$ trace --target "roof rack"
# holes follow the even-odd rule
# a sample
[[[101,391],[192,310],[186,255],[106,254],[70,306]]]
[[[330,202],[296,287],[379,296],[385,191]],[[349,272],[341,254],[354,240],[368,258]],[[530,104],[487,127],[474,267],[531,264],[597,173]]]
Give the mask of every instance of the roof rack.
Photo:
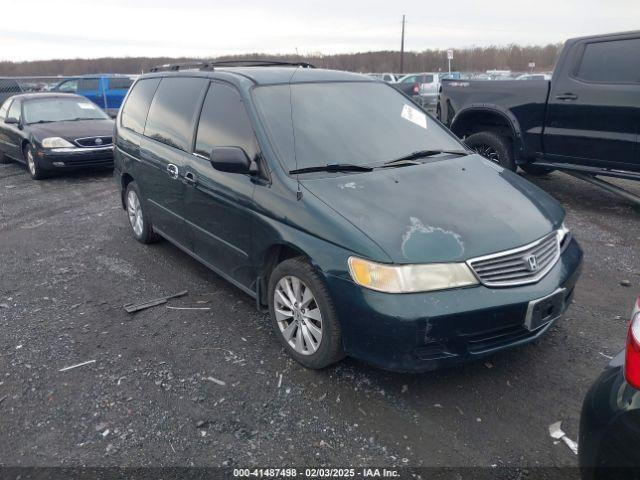
[[[293,66],[305,68],[317,68],[313,65],[306,62],[290,62],[282,61],[260,60],[224,60],[220,61],[196,62],[169,64],[155,66],[150,69],[150,72],[170,71],[191,70],[214,70],[215,67],[231,67],[252,66],[257,67],[280,66]]]

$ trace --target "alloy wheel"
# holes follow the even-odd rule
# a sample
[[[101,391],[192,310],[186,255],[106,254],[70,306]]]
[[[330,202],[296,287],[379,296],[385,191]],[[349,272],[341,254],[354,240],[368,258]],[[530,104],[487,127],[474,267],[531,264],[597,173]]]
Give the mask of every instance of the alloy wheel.
[[[137,237],[141,236],[143,231],[143,221],[142,212],[139,200],[135,191],[130,189],[127,196],[127,211],[130,223],[134,232]]]
[[[274,294],[274,307],[277,324],[285,340],[297,353],[304,355],[310,355],[316,352],[322,340],[322,318],[319,306],[310,288],[296,276],[285,276],[277,283]]]
[[[27,150],[27,164],[29,171],[33,177],[36,175],[36,168],[34,159],[31,150]]]

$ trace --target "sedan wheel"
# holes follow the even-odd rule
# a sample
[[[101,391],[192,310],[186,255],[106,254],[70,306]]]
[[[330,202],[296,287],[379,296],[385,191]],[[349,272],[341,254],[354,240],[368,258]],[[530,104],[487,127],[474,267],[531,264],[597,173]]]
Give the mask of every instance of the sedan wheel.
[[[140,202],[136,193],[134,190],[129,190],[127,197],[127,211],[130,223],[134,232],[137,238],[142,235],[144,225],[143,220],[143,216],[140,204]]]
[[[27,164],[29,171],[30,172],[32,176],[36,176],[36,167],[32,151],[29,148],[27,151]]]
[[[284,339],[297,353],[304,355],[314,354],[318,349],[322,340],[322,332],[323,326],[322,317],[319,306],[312,291],[302,280],[294,276],[284,276],[278,283],[275,290],[273,302],[277,324]]]

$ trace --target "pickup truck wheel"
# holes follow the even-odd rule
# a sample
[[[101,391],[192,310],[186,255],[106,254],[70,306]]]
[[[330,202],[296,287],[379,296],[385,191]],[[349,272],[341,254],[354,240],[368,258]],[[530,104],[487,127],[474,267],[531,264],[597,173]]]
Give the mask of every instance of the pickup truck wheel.
[[[505,168],[515,172],[517,168],[515,162],[511,144],[508,138],[499,135],[492,132],[485,131],[476,133],[471,135],[465,139],[465,143],[472,149],[485,158],[496,163]]]
[[[520,164],[520,168],[527,173],[533,175],[537,175],[539,176],[546,175],[554,171],[556,169],[529,164],[521,165]]]
[[[274,269],[269,279],[268,294],[270,315],[275,334],[290,356],[307,368],[320,369],[335,363],[344,357],[341,330],[332,300],[323,278],[310,264],[301,257],[286,259]]]

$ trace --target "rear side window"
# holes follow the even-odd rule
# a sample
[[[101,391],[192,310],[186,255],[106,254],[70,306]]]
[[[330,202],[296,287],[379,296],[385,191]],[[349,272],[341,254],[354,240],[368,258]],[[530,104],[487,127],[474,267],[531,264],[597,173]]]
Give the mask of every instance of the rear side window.
[[[590,43],[586,45],[577,73],[577,77],[589,81],[615,83],[633,83],[640,82],[640,38],[632,39]]]
[[[193,132],[202,96],[209,81],[201,78],[180,78],[171,77],[162,79],[150,107],[144,134],[148,137],[158,141],[185,151],[190,151]]]
[[[81,91],[90,91],[99,90],[99,79],[97,78],[88,78],[86,79],[79,79],[78,82],[78,90]]]
[[[213,83],[209,89],[203,107],[197,131],[195,153],[208,157],[214,147],[230,146],[242,148],[251,159],[255,158],[258,152],[257,142],[247,113],[238,91],[232,87]]]
[[[122,126],[140,134],[143,133],[151,101],[160,81],[157,77],[150,79],[144,79],[137,82],[130,93],[121,113],[121,122]]]
[[[112,90],[125,89],[125,90],[130,88],[133,82],[132,78],[122,77],[118,77],[116,78],[109,78],[108,81],[109,89]]]

